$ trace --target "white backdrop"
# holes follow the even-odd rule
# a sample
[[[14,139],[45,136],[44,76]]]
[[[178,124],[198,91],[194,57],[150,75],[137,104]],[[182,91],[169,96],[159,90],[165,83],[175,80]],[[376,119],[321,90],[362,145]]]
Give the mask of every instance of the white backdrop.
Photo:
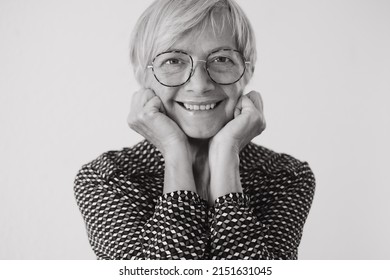
[[[133,145],[142,138],[127,127],[126,120],[132,93],[138,89],[130,69],[128,55],[129,35],[138,17],[151,1],[104,1],[88,0],[54,1],[0,0],[0,259],[93,259],[94,255],[89,246],[84,225],[73,195],[73,180],[80,166],[107,151]],[[239,0],[256,30],[259,57],[254,78],[247,89],[260,91],[264,99],[267,127],[263,134],[256,138],[255,142],[279,152],[284,152],[309,162],[316,176],[317,186],[314,202],[305,228],[299,255],[301,259],[390,259],[390,188],[389,184],[390,132],[390,2],[377,0],[335,0],[321,1],[303,0],[291,1]]]

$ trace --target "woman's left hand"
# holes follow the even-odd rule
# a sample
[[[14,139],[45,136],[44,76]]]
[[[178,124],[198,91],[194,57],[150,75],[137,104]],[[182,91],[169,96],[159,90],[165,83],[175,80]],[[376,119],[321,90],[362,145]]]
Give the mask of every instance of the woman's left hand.
[[[210,185],[210,198],[212,202],[219,197],[234,192],[242,193],[243,192],[240,180],[239,167],[239,152],[244,147],[255,137],[261,133],[266,127],[263,111],[263,104],[260,93],[252,91],[246,95],[241,96],[237,103],[234,113],[234,119],[229,122],[210,140],[209,145]]]
[[[266,124],[263,112],[263,102],[260,93],[252,91],[247,94],[240,97],[236,105],[234,113],[234,119],[229,122],[211,139],[209,152],[217,147],[223,146],[232,149],[238,153],[245,146],[255,137],[265,130]]]

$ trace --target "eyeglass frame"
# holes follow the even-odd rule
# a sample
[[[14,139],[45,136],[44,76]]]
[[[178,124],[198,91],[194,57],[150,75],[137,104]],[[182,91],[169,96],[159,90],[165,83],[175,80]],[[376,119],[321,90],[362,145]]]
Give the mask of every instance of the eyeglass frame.
[[[152,65],[147,65],[147,69],[151,68],[154,76],[157,81],[164,86],[169,87],[177,87],[181,86],[185,84],[190,80],[193,75],[195,71],[194,62],[194,61],[191,55],[183,51],[179,50],[169,50],[171,51],[167,51],[157,54],[154,58],[151,64]],[[207,55],[206,60],[196,60],[195,62],[205,62],[205,68],[208,75],[211,80],[215,83],[221,85],[231,85],[239,81],[244,75],[246,71],[246,65],[251,63],[249,62],[251,61],[247,61],[244,56],[241,52],[235,49],[226,48],[223,48],[213,51]],[[168,53],[179,53],[184,54],[190,57],[191,63],[191,69],[190,74],[186,81],[181,84],[177,85],[167,85],[163,83],[158,79],[154,70],[154,60],[161,55],[165,54]],[[242,60],[244,63],[244,70],[240,77],[235,81],[231,83],[219,83],[214,80],[211,76],[207,65],[207,58],[211,55],[220,51],[232,51],[236,52],[241,56]]]

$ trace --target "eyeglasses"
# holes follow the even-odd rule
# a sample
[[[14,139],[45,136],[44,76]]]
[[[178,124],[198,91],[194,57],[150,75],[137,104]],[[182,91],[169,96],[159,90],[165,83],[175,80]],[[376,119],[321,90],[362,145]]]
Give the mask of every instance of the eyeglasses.
[[[190,55],[183,51],[174,50],[165,52],[159,54],[153,59],[152,64],[147,66],[147,68],[151,68],[156,79],[162,85],[169,87],[177,87],[183,85],[188,82],[194,73],[194,60]],[[205,63],[205,68],[211,80],[216,83],[222,85],[228,85],[233,84],[240,80],[245,73],[246,67],[250,62],[245,60],[244,56],[239,51],[232,49],[220,49],[210,53],[205,60],[197,60]]]

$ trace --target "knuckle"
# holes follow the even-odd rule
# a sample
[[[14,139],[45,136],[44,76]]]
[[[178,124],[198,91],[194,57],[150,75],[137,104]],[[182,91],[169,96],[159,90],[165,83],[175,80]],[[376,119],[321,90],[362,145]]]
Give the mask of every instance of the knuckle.
[[[141,112],[138,112],[136,117],[138,121],[141,121],[142,122],[146,120],[146,115],[144,111],[139,111]]]
[[[148,111],[144,113],[144,119],[147,120],[151,120],[155,114],[153,113],[155,112]]]
[[[144,110],[140,111],[137,115],[137,121],[141,122],[142,123],[146,123],[148,122],[153,118],[154,114],[152,111],[148,110]]]
[[[256,98],[260,97],[260,93],[256,91],[252,91],[248,93],[248,96],[255,98]]]
[[[150,99],[155,96],[156,96],[154,93],[154,91],[148,88],[142,90],[142,94],[144,95],[149,99]]]
[[[257,93],[255,91],[251,91],[246,95],[251,96],[253,96]]]

